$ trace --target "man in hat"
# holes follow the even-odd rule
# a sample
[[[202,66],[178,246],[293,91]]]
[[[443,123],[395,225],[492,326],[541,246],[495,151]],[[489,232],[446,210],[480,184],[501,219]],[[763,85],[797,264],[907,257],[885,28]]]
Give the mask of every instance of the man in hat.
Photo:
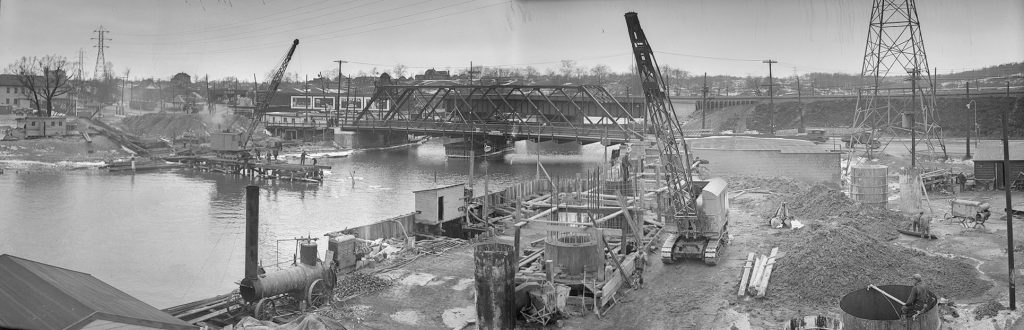
[[[903,309],[904,315],[908,315],[914,318],[926,308],[931,298],[931,294],[927,286],[923,282],[921,274],[915,274],[910,277],[914,284],[908,297],[904,303]]]
[[[633,276],[637,277],[637,283],[639,286],[639,288],[643,288],[644,281],[643,274],[647,265],[649,264],[648,257],[646,251],[641,250],[635,259],[634,272]]]

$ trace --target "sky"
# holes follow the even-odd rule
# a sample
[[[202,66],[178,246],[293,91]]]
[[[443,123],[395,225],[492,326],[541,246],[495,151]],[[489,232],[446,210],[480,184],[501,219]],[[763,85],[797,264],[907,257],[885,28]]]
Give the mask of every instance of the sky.
[[[255,73],[262,80],[283,57],[294,38],[301,40],[288,71],[312,77],[338,67],[336,60],[345,60],[341,71],[348,76],[376,69],[383,73],[401,62],[412,75],[429,68],[459,70],[470,66],[533,66],[542,70],[556,67],[566,58],[588,67],[602,63],[619,72],[628,71],[633,61],[623,13],[635,10],[659,62],[694,73],[765,76],[769,68],[760,61],[774,58],[773,74],[780,76],[811,72],[860,73],[872,0],[648,0],[626,1],[598,0],[207,0],[0,0],[0,69],[23,56],[61,55],[77,61],[82,50],[85,75],[92,75],[97,56],[96,29],[108,30],[104,56],[119,77],[128,69],[132,78],[152,77],[166,79],[178,71],[218,79],[231,76],[250,81]],[[923,0],[916,3],[929,64],[941,74],[1024,60],[1024,0]]]

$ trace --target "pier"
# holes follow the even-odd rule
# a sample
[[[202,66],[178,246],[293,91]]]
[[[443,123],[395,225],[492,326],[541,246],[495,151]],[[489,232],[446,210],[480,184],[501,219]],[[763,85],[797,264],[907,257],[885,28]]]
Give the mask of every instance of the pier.
[[[319,183],[323,181],[323,170],[332,168],[325,165],[309,165],[293,164],[271,160],[233,159],[214,156],[179,156],[164,158],[168,161],[181,163],[191,167],[207,171],[248,176],[267,179],[309,182]]]

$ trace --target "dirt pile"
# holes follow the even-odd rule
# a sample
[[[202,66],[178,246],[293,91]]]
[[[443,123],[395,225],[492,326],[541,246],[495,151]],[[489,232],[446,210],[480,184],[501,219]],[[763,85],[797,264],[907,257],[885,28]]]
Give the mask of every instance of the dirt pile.
[[[791,215],[805,222],[822,221],[820,222],[846,225],[865,233],[872,237],[883,240],[891,240],[898,237],[897,228],[905,227],[910,220],[898,212],[885,209],[864,206],[850,199],[840,190],[818,184],[794,194],[776,196],[763,205],[760,212],[762,216],[767,219],[773,216],[780,205],[785,202]]]
[[[835,306],[844,295],[855,290],[864,290],[868,285],[909,284],[908,277],[916,273],[922,275],[925,281],[939,297],[969,297],[979,295],[991,287],[991,283],[978,279],[975,267],[964,260],[928,255],[920,251],[896,245],[876,238],[854,227],[844,224],[815,224],[805,231],[794,231],[780,236],[778,243],[779,249],[787,254],[778,261],[772,276],[768,294],[782,301],[791,301],[812,306]]]
[[[807,189],[807,184],[791,178],[785,177],[768,177],[746,176],[730,176],[725,179],[729,185],[729,189],[732,191],[751,189],[760,190],[767,190],[772,192],[785,193],[794,193],[801,192]]]
[[[217,125],[213,119],[204,114],[160,113],[152,113],[139,116],[125,117],[120,124],[127,133],[142,137],[161,138],[167,138],[171,139],[179,137],[186,133],[191,133],[198,137],[208,137],[209,133],[217,129]]]
[[[368,294],[378,292],[388,288],[395,282],[389,279],[379,277],[374,275],[362,273],[354,273],[340,279],[334,291],[337,299],[344,299],[350,296]]]

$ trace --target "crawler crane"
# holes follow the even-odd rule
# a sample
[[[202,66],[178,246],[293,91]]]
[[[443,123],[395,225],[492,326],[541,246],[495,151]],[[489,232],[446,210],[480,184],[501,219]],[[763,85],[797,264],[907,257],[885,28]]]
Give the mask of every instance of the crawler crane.
[[[659,151],[659,161],[662,168],[663,178],[666,182],[669,205],[663,209],[662,219],[666,219],[667,227],[675,227],[662,243],[661,254],[663,263],[671,263],[683,259],[700,259],[708,265],[716,265],[723,252],[728,236],[728,197],[726,180],[716,178],[704,181],[694,177],[694,166],[702,162],[691,162],[688,148],[675,112],[666,95],[667,87],[661,75],[651,47],[641,27],[636,13],[628,12],[625,17],[638,73],[648,109],[648,120],[651,125],[647,134],[653,134]]]

